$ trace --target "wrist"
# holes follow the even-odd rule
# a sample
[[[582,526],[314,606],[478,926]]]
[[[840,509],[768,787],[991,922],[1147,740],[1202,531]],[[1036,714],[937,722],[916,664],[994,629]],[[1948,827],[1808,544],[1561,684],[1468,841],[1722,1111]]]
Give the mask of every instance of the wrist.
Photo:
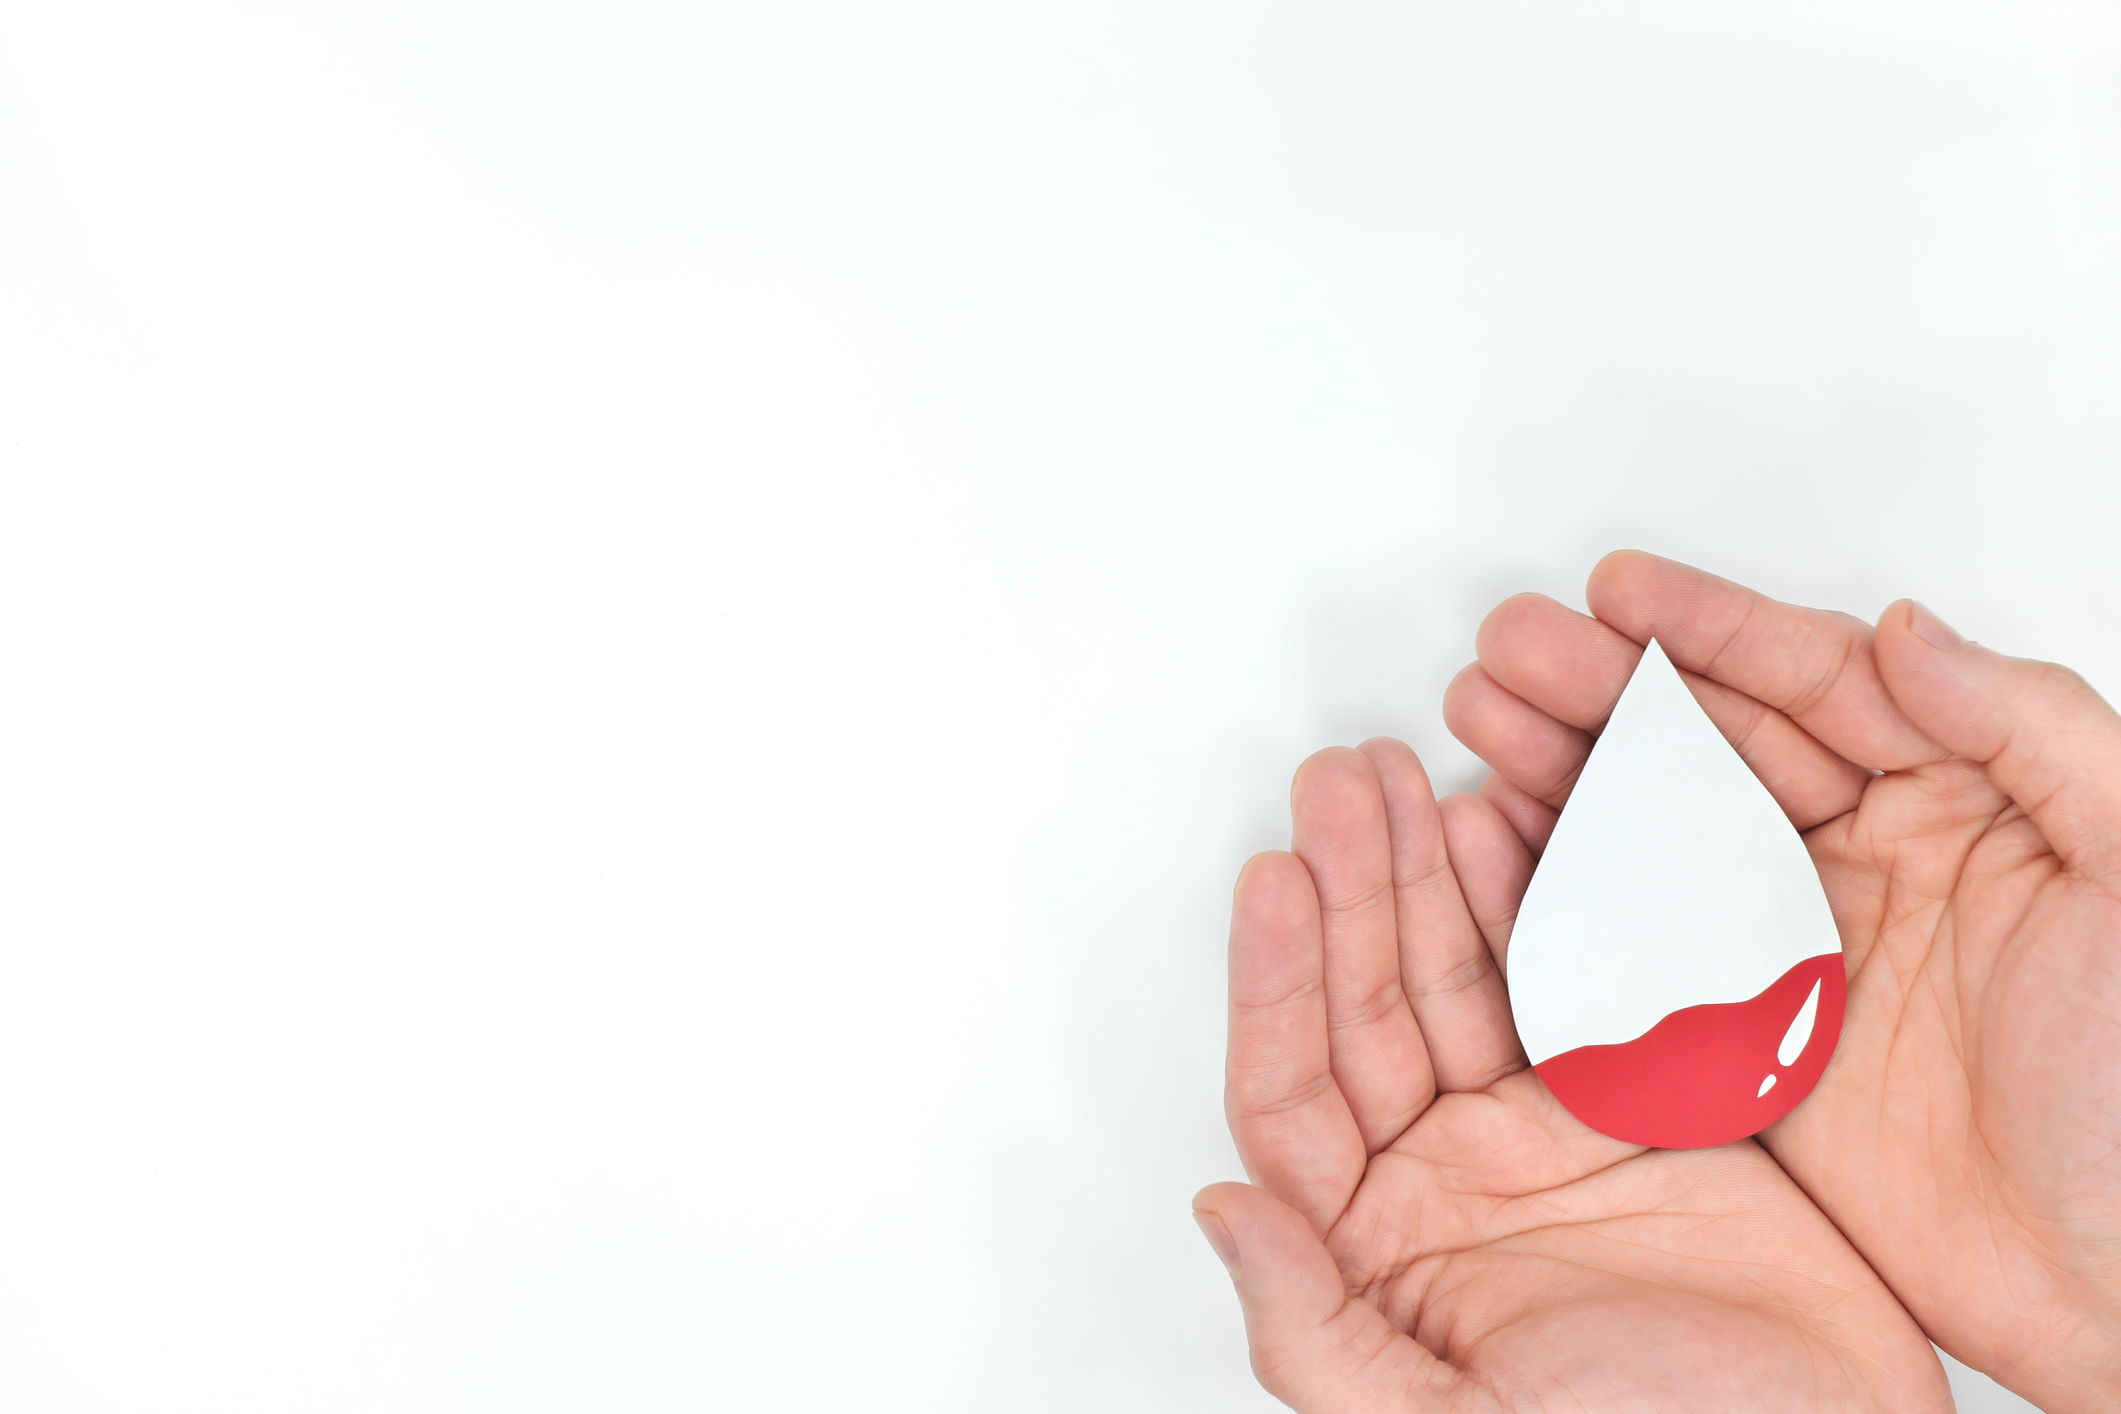
[[[2100,1312],[2097,1319],[2085,1318],[2070,1322],[2074,1328],[2054,1339],[2035,1342],[2016,1352],[1999,1347],[1980,1353],[1987,1357],[1979,1363],[1954,1355],[2049,1414],[2101,1414],[2121,1408],[2121,1312]]]

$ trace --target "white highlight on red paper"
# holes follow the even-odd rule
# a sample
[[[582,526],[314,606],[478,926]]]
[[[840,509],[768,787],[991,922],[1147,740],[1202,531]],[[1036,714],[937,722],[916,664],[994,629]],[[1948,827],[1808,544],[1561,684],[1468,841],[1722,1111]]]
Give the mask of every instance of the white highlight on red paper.
[[[1815,983],[1778,1047],[1777,1060],[1784,1066],[1792,1065],[1802,1053],[1814,1027],[1820,993],[1820,983]]]

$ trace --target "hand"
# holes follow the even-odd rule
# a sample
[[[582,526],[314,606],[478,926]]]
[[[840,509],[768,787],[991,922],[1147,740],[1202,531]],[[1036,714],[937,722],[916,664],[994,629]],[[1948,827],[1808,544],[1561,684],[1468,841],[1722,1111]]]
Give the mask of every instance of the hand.
[[[1873,628],[1847,616],[1785,605],[1679,564],[1628,551],[1603,560],[1589,582],[1590,618],[1534,595],[1505,601],[1481,628],[1478,658],[1447,694],[1448,724],[1499,773],[1482,792],[1538,848],[1647,639],[1658,639],[1719,727],[1804,833],[1841,929],[1850,988],[1839,1049],[1811,1098],[1762,1135],[1768,1150],[1850,1239],[1939,1346],[2050,1411],[2121,1408],[2121,718],[2072,672],[1965,644],[1924,609],[1902,600]],[[1489,871],[1466,885],[1507,911],[1530,861],[1504,844]]]
[[[1240,876],[1233,913],[1227,1110],[1240,1153],[1255,1184],[1215,1184],[1195,1199],[1202,1226],[1230,1268],[1245,1312],[1255,1368],[1266,1388],[1306,1414],[1431,1410],[1943,1410],[1951,1406],[1940,1364],[1914,1323],[1844,1239],[1754,1141],[1695,1151],[1648,1151],[1595,1134],[1563,1111],[1524,1063],[1489,940],[1507,923],[1487,907],[1522,889],[1530,856],[1493,807],[1465,795],[1438,805],[1412,751],[1381,739],[1313,756],[1294,784],[1295,852],[1259,855]],[[1468,901],[1453,872],[1460,849],[1489,891]]]

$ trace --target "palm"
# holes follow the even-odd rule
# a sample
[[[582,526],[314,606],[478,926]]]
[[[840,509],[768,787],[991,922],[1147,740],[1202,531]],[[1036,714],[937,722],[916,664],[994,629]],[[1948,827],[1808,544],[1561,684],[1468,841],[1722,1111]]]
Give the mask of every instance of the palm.
[[[1454,731],[1498,770],[1484,794],[1538,848],[1640,648],[1653,635],[1684,668],[1698,698],[1805,833],[1842,932],[1850,992],[1839,1050],[1811,1099],[1761,1136],[1769,1151],[1848,1236],[1940,1345],[2052,1409],[2112,1407],[2121,1295],[2121,907],[2114,841],[2121,840],[2121,721],[2069,674],[1973,650],[1939,651],[1915,636],[1910,610],[1891,610],[1877,633],[1854,619],[1783,606],[1673,563],[1628,554],[1609,559],[1592,579],[1593,620],[1531,595],[1505,603],[1482,628],[1479,663],[1454,684],[1446,709]],[[1521,892],[1530,857],[1467,878],[1468,895],[1504,912]],[[1987,690],[1991,678],[2028,704],[2016,723]]]
[[[1938,1338],[1990,1370],[2047,1357],[2077,1295],[2121,1289],[2121,1112],[2113,1103],[2121,1056],[2121,980],[2111,950],[2121,935],[2121,902],[2065,870],[2032,822],[1976,767],[1960,760],[1879,777],[1853,814],[1813,829],[1808,839],[1844,928],[1851,985],[1843,1049],[1812,1102],[1790,1115],[1769,1138],[1772,1149],[1867,1250],[1894,1255],[1881,1263]]]
[[[1520,1071],[1483,1094],[1443,1095],[1389,1150],[1373,1159],[1352,1204],[1327,1237],[1347,1284],[1466,1376],[1468,1405],[1502,1408],[1841,1408],[1924,1403],[1935,1395],[1928,1353],[1873,1275],[1774,1163],[1752,1142],[1701,1151],[1639,1151],[1589,1132],[1560,1109],[1534,1076]]]
[[[1596,1135],[1567,1114],[1523,1064],[1490,946],[1507,940],[1460,895],[1445,847],[1446,823],[1410,751],[1377,741],[1307,762],[1295,788],[1296,854],[1261,855],[1240,879],[1233,926],[1229,1116],[1249,1172],[1278,1202],[1236,1184],[1206,1191],[1202,1203],[1236,1228],[1256,1364],[1267,1386],[1302,1410],[1936,1408],[1947,1401],[1935,1356],[1883,1284],[1757,1143],[1690,1152],[1647,1151]],[[1457,826],[1474,852],[1507,831],[1499,817],[1472,819],[1460,797]],[[1272,1301],[1253,1287],[1278,1282]]]

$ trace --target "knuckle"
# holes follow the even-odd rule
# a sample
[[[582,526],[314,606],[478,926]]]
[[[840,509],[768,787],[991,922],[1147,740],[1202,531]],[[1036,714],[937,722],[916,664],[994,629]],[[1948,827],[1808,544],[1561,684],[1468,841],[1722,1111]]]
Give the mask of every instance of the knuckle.
[[[1836,635],[1831,654],[1822,667],[1814,671],[1793,696],[1786,708],[1792,717],[1801,717],[1810,713],[1826,700],[1845,677],[1855,657],[1857,638],[1854,634],[1843,633]],[[1807,624],[1794,651],[1799,658],[1818,636],[1823,626]]]
[[[1401,1003],[1404,995],[1398,976],[1394,973],[1371,987],[1363,994],[1335,1008],[1328,1027],[1335,1032],[1357,1030],[1374,1025],[1393,1013]]]
[[[1272,1118],[1304,1107],[1319,1099],[1333,1083],[1329,1070],[1293,1082],[1283,1066],[1248,1067],[1232,1066],[1228,1082],[1229,1098],[1237,1114],[1248,1119]]]
[[[1372,912],[1389,902],[1393,884],[1389,876],[1371,880],[1362,884],[1322,894],[1320,903],[1322,914],[1335,918]]]
[[[1289,1345],[1283,1342],[1262,1342],[1253,1345],[1250,1352],[1251,1367],[1258,1382],[1268,1393],[1285,1400],[1294,1390],[1293,1374],[1297,1357]]]
[[[1442,848],[1419,852],[1411,850],[1402,851],[1394,858],[1396,888],[1412,892],[1425,892],[1437,888],[1448,878],[1454,877],[1448,856]]]
[[[1760,734],[1770,720],[1768,708],[1749,697],[1741,697],[1739,703],[1741,716],[1726,733],[1727,739],[1735,752],[1743,758],[1750,760],[1749,754]]]
[[[1758,600],[1749,598],[1745,602],[1736,620],[1717,646],[1708,656],[1698,671],[1705,677],[1717,678],[1718,671],[1728,653],[1743,640],[1757,610]]]
[[[1451,962],[1440,971],[1423,979],[1413,987],[1414,995],[1423,1000],[1433,1000],[1448,997],[1482,983],[1493,970],[1493,959],[1484,945]]]
[[[1231,1005],[1233,1012],[1247,1016],[1278,1011],[1295,1006],[1299,1007],[1313,1002],[1323,989],[1322,976],[1313,971],[1292,982],[1277,986],[1247,986],[1241,991],[1233,988]]]
[[[2070,698],[2084,696],[2096,697],[2088,682],[2079,674],[2065,665],[2053,662],[2039,661],[2033,665],[2033,680],[2035,685],[2058,697]]]

